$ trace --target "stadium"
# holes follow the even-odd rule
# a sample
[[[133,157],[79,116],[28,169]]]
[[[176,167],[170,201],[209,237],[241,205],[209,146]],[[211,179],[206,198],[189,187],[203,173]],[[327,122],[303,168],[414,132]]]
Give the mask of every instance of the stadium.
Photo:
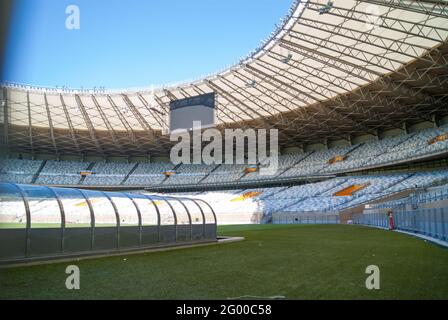
[[[278,25],[261,45],[234,65],[197,80],[157,87],[114,89],[82,89],[50,87],[3,82],[1,86],[0,233],[0,299],[448,299],[448,27],[448,1],[378,0],[357,1],[295,0]],[[256,162],[250,162],[251,154],[259,153],[261,145],[251,146],[249,133],[243,139],[242,161],[193,162],[191,153],[181,163],[172,162],[172,151],[178,141],[171,136],[178,129],[189,137],[211,129],[222,135],[229,130],[269,132],[271,157],[278,148],[277,169],[267,174],[262,173],[274,158],[256,156]],[[81,269],[81,290],[67,290],[65,268],[72,263]],[[372,265],[380,271],[380,282],[369,288],[367,281]],[[232,145],[230,158],[234,160],[241,149]],[[201,121],[205,126],[193,131],[192,121]]]

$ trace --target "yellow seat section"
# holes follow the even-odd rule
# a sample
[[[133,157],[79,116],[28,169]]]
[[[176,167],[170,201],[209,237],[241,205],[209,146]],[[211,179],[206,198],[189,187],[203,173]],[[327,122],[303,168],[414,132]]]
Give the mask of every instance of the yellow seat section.
[[[256,197],[261,194],[262,194],[262,192],[258,192],[252,191],[253,192],[248,192],[238,197],[231,200],[231,202],[246,201],[244,200],[250,199]]]
[[[334,196],[351,196],[355,193],[365,188],[371,184],[369,183],[365,183],[367,184],[354,185],[350,186],[339,191],[335,193],[334,192]]]
[[[446,134],[442,134],[437,136],[436,137],[429,140],[428,139],[428,144],[430,145],[434,144],[438,142],[444,141],[448,139],[448,133],[444,133]]]
[[[346,156],[338,155],[340,156],[336,156],[330,159],[328,162],[330,165],[335,163],[344,161],[346,158]]]

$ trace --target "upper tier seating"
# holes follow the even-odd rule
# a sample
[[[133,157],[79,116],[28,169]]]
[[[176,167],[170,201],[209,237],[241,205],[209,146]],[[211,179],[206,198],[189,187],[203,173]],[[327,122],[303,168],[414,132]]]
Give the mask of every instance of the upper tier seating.
[[[37,173],[43,162],[39,160],[35,160],[1,159],[0,162],[0,182],[12,182],[26,184],[32,183],[33,177]]]
[[[346,154],[355,147],[351,146],[349,147],[339,147],[320,151],[316,151],[311,154],[282,174],[281,175],[282,177],[293,176],[308,176],[316,174],[329,165],[328,161],[336,156],[342,156]]]
[[[50,185],[77,185],[81,179],[80,172],[87,169],[91,163],[84,162],[62,161],[47,161],[38,178],[35,184]]]
[[[224,183],[229,182],[234,182],[240,179],[244,175],[244,171],[247,166],[242,164],[234,165],[226,164],[222,164],[219,166],[204,179],[201,183],[214,184]]]
[[[205,174],[203,175],[209,174],[212,170],[216,168],[216,165],[196,164],[181,164],[176,170],[177,173],[194,174]]]
[[[120,163],[115,163],[97,162],[93,167],[91,171],[95,174],[87,176],[83,183],[85,185],[98,185],[105,186],[116,185],[120,185],[124,179],[130,172],[135,165],[136,164]]]
[[[165,185],[170,185],[195,184],[199,183],[202,179],[204,179],[206,175],[204,174],[193,174],[176,173],[176,174],[171,176],[162,183]]]
[[[307,152],[300,154],[290,154],[280,155],[278,158],[278,163],[277,170],[272,172],[268,170],[267,174],[261,174],[260,170],[253,172],[248,173],[241,178],[241,181],[248,181],[253,180],[257,181],[261,180],[272,179],[279,175],[283,172],[291,167],[295,164],[308,156],[311,152]],[[270,165],[267,161],[260,161],[260,167],[263,167],[270,170],[269,164]]]
[[[435,128],[427,129],[415,134],[412,134],[409,139],[406,140],[402,143],[390,149],[386,152],[378,156],[373,158],[367,163],[369,166],[388,163],[393,163],[399,161],[407,160],[448,150],[448,140],[441,141],[431,145],[427,144],[429,140],[441,134],[448,132],[448,124],[439,128]]]
[[[342,171],[349,169],[360,168],[369,164],[373,159],[382,154],[390,152],[392,148],[406,140],[410,138],[407,134],[394,137],[390,138],[361,144],[360,146],[348,154],[347,158],[343,161],[335,163],[326,167],[322,172],[331,173]]]
[[[182,164],[176,169],[176,173],[164,181],[164,184],[170,185],[183,184],[194,184],[198,183],[203,179],[214,169],[215,169],[216,165],[194,164]]]
[[[166,178],[163,172],[171,171],[174,167],[174,165],[170,163],[140,163],[124,184],[127,185],[143,186],[146,185],[157,185],[163,182]]]
[[[241,182],[259,181],[314,176],[326,176],[344,172],[348,172],[371,167],[387,165],[431,155],[448,153],[448,139],[429,144],[430,140],[448,132],[448,124],[438,128],[431,128],[415,133],[386,138],[382,140],[370,141],[352,146],[332,148],[328,150],[313,151],[300,154],[289,154],[280,156],[278,169],[274,174],[262,175],[259,171],[246,173],[247,165],[243,164],[233,165],[229,164],[215,165],[194,165],[183,164],[175,168],[176,173],[168,178],[163,173],[172,170],[176,167],[170,163],[140,163],[130,175],[126,178],[136,164],[98,162],[91,168],[94,174],[86,177],[83,182],[84,185],[119,185],[123,183],[128,186],[186,185],[205,184],[235,184]],[[75,185],[80,182],[79,172],[88,168],[88,163],[68,161],[48,161],[35,182],[41,184]],[[3,159],[1,162],[0,181],[6,182],[31,183],[43,162],[30,160],[9,160]],[[337,161],[331,164],[328,162],[335,157],[341,157],[342,161]],[[260,168],[266,164],[261,160]]]

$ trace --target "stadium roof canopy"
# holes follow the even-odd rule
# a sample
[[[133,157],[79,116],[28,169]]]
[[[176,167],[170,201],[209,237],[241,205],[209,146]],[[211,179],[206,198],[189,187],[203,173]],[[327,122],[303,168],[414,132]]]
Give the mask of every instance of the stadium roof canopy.
[[[402,127],[404,123],[410,124],[448,115],[448,1],[372,0],[365,1],[343,0],[319,1],[296,1],[280,25],[260,47],[233,67],[196,81],[153,89],[149,88],[109,91],[42,88],[10,84],[3,85],[2,128],[3,140],[9,150],[19,152],[70,154],[120,155],[166,154],[170,145],[167,134],[170,101],[205,93],[217,92],[216,120],[218,128],[278,128],[281,145],[312,143],[370,133],[375,135],[383,130]]]

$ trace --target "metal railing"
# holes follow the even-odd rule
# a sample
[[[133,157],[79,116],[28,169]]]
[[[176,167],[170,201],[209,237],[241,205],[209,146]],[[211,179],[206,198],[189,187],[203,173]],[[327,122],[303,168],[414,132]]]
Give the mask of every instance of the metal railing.
[[[430,209],[420,209],[409,211],[394,212],[393,216],[396,229],[405,231],[426,236],[443,241],[448,241],[448,208],[432,208]],[[354,216],[353,221],[354,224],[367,225],[371,226],[389,228],[389,219],[387,215],[383,213],[375,213],[373,214],[363,214]]]

